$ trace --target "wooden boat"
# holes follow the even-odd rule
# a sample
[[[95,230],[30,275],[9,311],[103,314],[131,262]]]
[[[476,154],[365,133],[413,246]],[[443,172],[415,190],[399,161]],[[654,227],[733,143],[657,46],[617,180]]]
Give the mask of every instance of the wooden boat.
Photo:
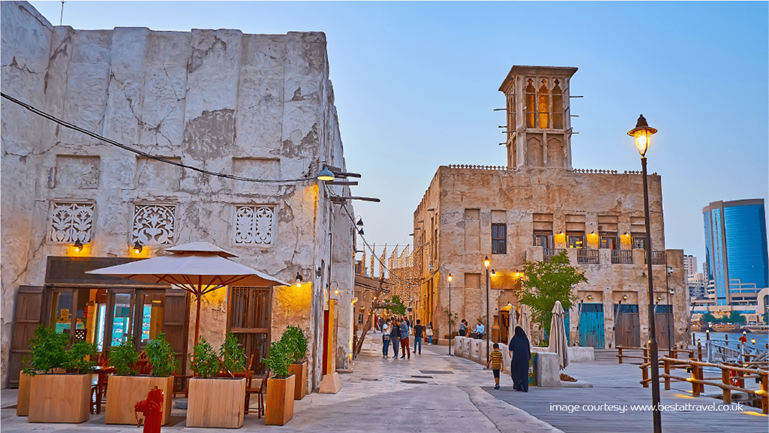
[[[712,325],[712,330],[716,332],[740,332],[740,325],[738,324],[721,323],[717,323]]]

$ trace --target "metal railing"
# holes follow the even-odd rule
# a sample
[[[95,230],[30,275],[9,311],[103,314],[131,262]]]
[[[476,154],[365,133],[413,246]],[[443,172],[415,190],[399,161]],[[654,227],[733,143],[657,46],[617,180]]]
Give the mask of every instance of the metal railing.
[[[577,263],[582,264],[600,264],[600,259],[599,250],[593,249],[577,249]]]
[[[611,250],[611,264],[633,264],[633,257],[632,250]]]
[[[665,251],[652,251],[652,264],[655,265],[664,265],[666,264],[666,260]],[[644,264],[648,264],[648,254],[645,252],[644,256],[645,260],[644,259]]]

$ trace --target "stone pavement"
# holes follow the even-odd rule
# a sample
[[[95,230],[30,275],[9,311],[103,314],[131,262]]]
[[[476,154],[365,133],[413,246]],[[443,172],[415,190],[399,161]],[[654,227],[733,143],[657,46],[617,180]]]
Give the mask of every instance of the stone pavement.
[[[247,415],[242,431],[387,432],[557,432],[560,431],[482,390],[483,385],[493,385],[493,375],[474,362],[447,356],[447,346],[424,346],[422,355],[412,355],[410,359],[384,359],[381,355],[381,333],[369,334],[363,351],[354,364],[354,373],[340,375],[344,387],[337,395],[311,394],[295,404],[294,418],[284,427],[268,426],[254,414]],[[2,409],[2,433],[38,431],[43,432],[138,432],[137,426],[116,426],[104,424],[104,414],[92,416],[88,422],[77,425],[51,424],[28,424],[25,417],[15,417],[15,409]],[[15,405],[16,390],[2,390],[2,408]],[[185,428],[183,420],[171,427],[165,427],[163,431],[185,431],[202,433],[216,430]],[[180,418],[184,411],[175,409],[173,415]]]

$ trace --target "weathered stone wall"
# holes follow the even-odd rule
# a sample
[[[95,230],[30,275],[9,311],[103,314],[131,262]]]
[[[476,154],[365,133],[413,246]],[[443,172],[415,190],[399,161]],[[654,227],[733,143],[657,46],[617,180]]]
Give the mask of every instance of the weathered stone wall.
[[[294,179],[312,177],[322,162],[345,168],[323,33],[289,33],[285,35],[248,35],[236,30],[193,30],[189,32],[163,32],[140,28],[88,31],[49,25],[28,3],[2,3],[2,85],[6,93],[76,125],[147,152],[211,171],[265,179]],[[331,266],[329,210],[332,206],[324,187],[313,180],[281,184],[235,181],[208,175],[147,159],[60,127],[3,100],[2,107],[3,170],[2,365],[7,365],[13,303],[19,285],[43,285],[47,256],[74,255],[70,243],[49,240],[52,204],[57,201],[87,203],[94,206],[92,238],[81,254],[92,256],[128,256],[136,204],[159,204],[173,206],[173,244],[205,240],[238,254],[238,261],[292,283],[299,272],[313,292],[276,289],[272,311],[272,340],[278,339],[287,324],[297,325],[308,331],[311,388],[320,382],[318,351],[323,329],[324,288],[329,281],[328,268],[316,275],[316,269]],[[244,244],[235,242],[236,205],[262,205],[274,209],[270,244]],[[214,294],[202,302],[201,333],[215,345],[221,342],[226,325],[226,297]],[[352,254],[350,246],[341,241],[333,247],[348,248],[336,261],[335,267],[350,267],[350,272],[337,278],[339,286],[352,287]],[[149,242],[143,255],[152,257],[165,245]],[[338,195],[349,190],[334,186]],[[194,302],[190,320],[194,327]]]
[[[566,232],[569,215],[584,215],[585,235],[599,232],[598,216],[612,215],[617,217],[618,234],[637,231],[644,214],[642,179],[640,174],[588,174],[562,169],[523,168],[516,170],[494,170],[440,167],[414,215],[415,236],[426,245],[436,242],[434,229],[438,230],[438,257],[433,264],[441,272],[434,302],[419,310],[424,318],[432,307],[434,327],[441,338],[448,334],[448,321],[442,312],[448,308],[448,273],[453,274],[452,293],[452,310],[474,327],[477,319],[482,319],[485,325],[486,305],[484,257],[489,256],[497,276],[491,277],[490,312],[492,317],[509,302],[516,304],[524,260],[543,260],[543,247],[533,247],[534,214],[552,214],[555,248],[566,248],[566,238],[557,234]],[[575,295],[586,303],[588,294],[593,296],[592,302],[605,302],[605,340],[607,347],[613,343],[613,296],[631,293],[639,307],[642,340],[648,329],[648,290],[643,250],[633,250],[634,264],[611,264],[611,251],[600,249],[600,264],[577,264],[577,250],[566,250],[572,263],[585,272],[589,283],[577,286]],[[681,250],[668,250],[668,265],[674,269],[667,282],[675,294],[671,297],[674,308],[676,341],[681,342],[688,326],[682,264],[683,256]],[[661,182],[659,175],[649,175],[649,187],[652,240],[655,251],[665,251]],[[491,223],[507,223],[507,254],[491,254]],[[665,265],[654,265],[655,295],[663,295],[662,305],[667,303]],[[586,236],[587,248],[598,249],[598,237]],[[576,335],[578,320],[575,309],[570,321],[572,336]],[[622,236],[620,244],[621,249],[631,249],[630,238]],[[428,256],[425,252],[422,258],[425,264],[424,278],[428,278],[427,265]],[[425,299],[428,289],[424,285],[419,299]],[[436,225],[430,228],[434,218]]]

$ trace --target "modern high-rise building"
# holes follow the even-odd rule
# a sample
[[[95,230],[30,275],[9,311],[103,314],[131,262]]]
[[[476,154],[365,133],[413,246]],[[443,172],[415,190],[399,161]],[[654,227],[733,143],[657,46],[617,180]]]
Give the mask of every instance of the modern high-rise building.
[[[697,272],[697,258],[691,255],[684,255],[684,266],[685,276],[687,279],[693,277]]]
[[[767,251],[767,238],[764,199],[749,199],[727,202],[719,201],[711,203],[703,209],[706,251],[706,281],[715,287],[716,305],[726,305],[739,304],[755,298],[759,290],[768,286],[769,280],[769,255]]]

